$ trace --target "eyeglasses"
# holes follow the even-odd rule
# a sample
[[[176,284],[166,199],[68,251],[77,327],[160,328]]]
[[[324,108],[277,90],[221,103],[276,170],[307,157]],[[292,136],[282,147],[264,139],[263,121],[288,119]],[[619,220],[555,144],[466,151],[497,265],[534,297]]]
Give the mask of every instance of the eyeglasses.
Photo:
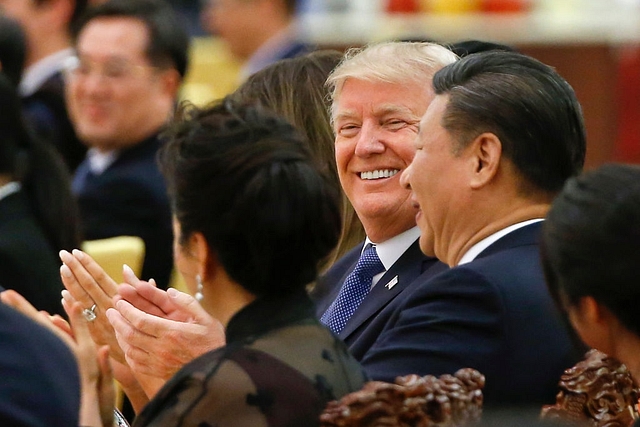
[[[68,77],[75,78],[86,78],[93,74],[96,74],[102,77],[108,82],[114,83],[141,76],[145,70],[150,69],[155,70],[156,67],[148,65],[133,64],[127,60],[118,58],[110,59],[103,63],[75,56],[69,58],[65,63],[65,72]]]

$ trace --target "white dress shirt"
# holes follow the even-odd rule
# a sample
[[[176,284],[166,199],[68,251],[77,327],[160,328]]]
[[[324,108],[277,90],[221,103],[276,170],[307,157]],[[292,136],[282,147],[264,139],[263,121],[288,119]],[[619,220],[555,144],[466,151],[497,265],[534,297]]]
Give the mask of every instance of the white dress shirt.
[[[377,283],[387,270],[389,270],[393,265],[420,236],[420,229],[416,226],[382,243],[377,244],[373,242],[367,237],[364,244],[363,249],[370,243],[376,246],[376,251],[380,260],[385,267],[385,271],[374,276],[372,280],[372,288]]]
[[[537,222],[543,221],[545,219],[539,218],[517,223],[507,227],[483,239],[471,247],[462,257],[457,265],[461,265],[473,261],[481,252],[501,238],[518,229]]]

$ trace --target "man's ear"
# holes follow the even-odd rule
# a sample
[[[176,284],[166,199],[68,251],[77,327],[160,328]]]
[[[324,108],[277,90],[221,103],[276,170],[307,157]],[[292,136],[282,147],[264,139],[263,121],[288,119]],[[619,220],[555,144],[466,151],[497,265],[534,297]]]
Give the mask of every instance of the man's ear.
[[[464,151],[469,150],[468,155],[470,154],[473,167],[471,185],[473,189],[478,189],[486,185],[492,181],[498,172],[502,155],[502,145],[500,140],[494,133],[485,132],[475,138]]]
[[[160,77],[162,86],[162,91],[173,99],[177,98],[178,92],[182,83],[182,79],[178,71],[173,68],[169,68],[161,71]]]

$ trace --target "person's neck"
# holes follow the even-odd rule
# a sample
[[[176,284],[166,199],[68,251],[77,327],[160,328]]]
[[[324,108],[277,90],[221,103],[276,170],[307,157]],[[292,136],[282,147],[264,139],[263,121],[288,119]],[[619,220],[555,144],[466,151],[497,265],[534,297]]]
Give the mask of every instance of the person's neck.
[[[623,327],[618,327],[615,332],[615,336],[612,343],[614,350],[613,354],[607,354],[610,356],[615,358],[621,362],[624,363],[627,368],[636,382],[640,383],[640,336]]]
[[[264,25],[260,27],[258,31],[254,32],[252,37],[248,33],[246,41],[251,40],[251,49],[240,59],[244,62],[248,61],[264,46],[273,38],[277,35],[289,28],[291,21],[286,19],[277,17],[277,18],[264,20]]]
[[[1,187],[13,181],[13,179],[11,175],[7,174],[0,174],[0,187]]]
[[[257,297],[232,280],[227,277],[225,278],[217,278],[215,283],[211,283],[210,286],[205,285],[203,292],[204,298],[202,302],[203,307],[226,328],[232,317],[242,309],[255,300]],[[216,295],[212,295],[207,292],[207,288],[216,290],[210,292]]]
[[[25,69],[35,64],[39,61],[53,54],[71,47],[69,37],[65,35],[52,35],[41,41],[29,45],[25,62]]]
[[[520,204],[505,204],[496,210],[484,213],[480,210],[474,210],[475,221],[471,219],[465,224],[458,226],[449,236],[445,236],[436,242],[435,253],[437,258],[451,266],[457,265],[464,254],[477,243],[497,232],[517,223],[533,219],[544,218],[551,206],[546,202]]]
[[[416,226],[414,218],[406,215],[401,215],[385,218],[379,218],[381,217],[367,219],[367,218],[362,219],[361,221],[366,234],[372,242],[379,244],[384,242]]]

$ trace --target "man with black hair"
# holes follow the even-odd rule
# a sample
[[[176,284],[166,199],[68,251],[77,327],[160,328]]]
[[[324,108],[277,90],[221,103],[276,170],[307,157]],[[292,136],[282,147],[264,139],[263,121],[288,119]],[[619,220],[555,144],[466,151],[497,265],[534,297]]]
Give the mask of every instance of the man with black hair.
[[[171,214],[165,185],[155,160],[156,153],[161,144],[158,134],[173,113],[178,91],[187,69],[188,37],[171,7],[162,0],[111,0],[87,11],[73,35],[76,54],[69,67],[67,97],[70,115],[78,136],[90,147],[86,158],[76,171],[73,182],[73,190],[78,199],[84,238],[90,240],[123,235],[140,236],[145,242],[145,257],[142,274],[145,279],[153,278],[159,287],[167,288],[173,264]]]

